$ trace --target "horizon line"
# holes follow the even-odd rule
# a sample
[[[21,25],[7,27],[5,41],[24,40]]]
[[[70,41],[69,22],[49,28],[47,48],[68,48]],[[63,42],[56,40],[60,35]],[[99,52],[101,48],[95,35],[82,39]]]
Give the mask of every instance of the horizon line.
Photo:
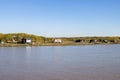
[[[19,32],[15,32],[17,33],[13,32],[9,33],[11,32],[7,33],[0,33],[1,34],[20,34],[20,33],[24,34],[28,34],[37,36],[41,36],[49,38],[49,37],[52,38],[57,37],[55,38],[60,38],[69,37],[67,38],[72,37],[120,37],[120,35],[92,35],[80,36],[48,36],[40,35],[32,33]]]

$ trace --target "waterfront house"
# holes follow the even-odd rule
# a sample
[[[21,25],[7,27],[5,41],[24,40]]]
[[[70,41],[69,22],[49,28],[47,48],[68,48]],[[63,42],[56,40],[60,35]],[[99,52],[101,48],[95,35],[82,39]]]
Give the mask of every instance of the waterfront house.
[[[1,40],[0,39],[0,44],[4,44],[5,43]]]
[[[80,39],[74,41],[77,43],[84,43],[86,41],[84,40],[78,40]]]
[[[117,43],[117,40],[110,40],[110,43]]]
[[[23,38],[22,41],[22,43],[25,43],[23,44],[27,43],[31,43],[32,41],[32,40],[27,38]]]
[[[60,39],[56,39],[55,38],[54,43],[61,43],[63,41]]]
[[[108,40],[103,40],[104,43],[108,43],[110,41]]]
[[[89,42],[90,43],[96,43],[98,41],[96,40],[91,39]]]

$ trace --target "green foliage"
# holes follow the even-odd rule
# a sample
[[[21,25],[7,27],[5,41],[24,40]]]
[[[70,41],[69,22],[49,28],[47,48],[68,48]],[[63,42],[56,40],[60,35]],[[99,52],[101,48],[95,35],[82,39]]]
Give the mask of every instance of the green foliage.
[[[57,38],[59,37],[55,38],[46,38],[42,36],[37,36],[32,34],[20,33],[14,33],[4,34],[0,33],[0,43],[2,41],[6,43],[11,42],[9,43],[13,42],[17,42],[20,43],[21,42],[23,38],[27,38],[32,40],[32,42],[33,42],[37,45],[39,45],[40,43],[40,45],[44,43],[44,44],[53,43],[54,43],[54,40],[57,39],[61,39],[63,44],[66,43],[75,44],[76,41],[84,41],[85,44],[89,44],[90,42],[90,40],[95,41],[97,42],[95,43],[102,44],[100,43],[104,43],[106,42],[104,41],[109,41],[105,43],[119,43],[120,43],[120,37],[72,37],[66,38],[68,37]]]
[[[53,41],[53,39],[51,38],[45,38],[45,43],[52,43]]]
[[[0,34],[0,40],[5,42],[14,41],[21,42],[22,38],[28,38],[35,42],[39,42],[37,41],[42,42],[43,42],[44,38],[43,40],[44,37],[40,36],[37,36],[32,34],[20,33],[14,33],[10,34]]]

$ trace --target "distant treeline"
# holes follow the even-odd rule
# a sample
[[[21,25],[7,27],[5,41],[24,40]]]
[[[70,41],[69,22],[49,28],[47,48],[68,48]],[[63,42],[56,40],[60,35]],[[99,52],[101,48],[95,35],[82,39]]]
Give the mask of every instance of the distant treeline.
[[[37,44],[42,43],[54,43],[54,40],[57,39],[61,39],[62,41],[62,43],[66,43],[70,44],[73,43],[71,44],[76,43],[86,43],[84,44],[89,43],[97,43],[95,44],[99,43],[97,44],[104,43],[109,43],[107,42],[112,43],[120,43],[120,37],[119,36],[117,37],[68,37],[70,38],[66,37],[58,37],[50,38],[52,37],[48,38],[41,36],[39,36],[31,34],[21,33],[14,33],[4,34],[0,33],[0,42],[8,43],[9,42],[15,42],[20,43],[23,38],[28,38],[32,40],[32,42],[39,43]]]
[[[89,43],[87,44],[92,43],[97,43],[95,44],[99,43],[97,44],[106,43],[120,43],[120,37],[72,37],[70,38],[61,38],[65,41],[69,41],[79,43]]]

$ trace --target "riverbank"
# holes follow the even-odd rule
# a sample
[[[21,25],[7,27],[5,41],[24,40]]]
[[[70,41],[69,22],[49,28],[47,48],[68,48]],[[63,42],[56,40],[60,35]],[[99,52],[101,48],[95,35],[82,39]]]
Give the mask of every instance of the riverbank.
[[[31,46],[76,46],[89,45],[113,45],[113,43],[105,43],[93,44],[85,43],[87,44],[75,43],[50,43],[36,44],[32,45],[34,44],[11,44],[7,43],[5,44],[0,45],[0,47],[18,47]],[[120,44],[120,43],[116,43],[119,44]]]
[[[119,44],[120,42],[120,38],[119,36],[115,36],[101,37],[97,36],[99,37],[95,36],[97,37],[47,37],[30,34],[22,33],[10,33],[8,34],[0,34],[0,46],[3,47],[7,47],[22,46],[74,46],[78,45],[76,46],[83,45],[92,45],[107,44]]]

